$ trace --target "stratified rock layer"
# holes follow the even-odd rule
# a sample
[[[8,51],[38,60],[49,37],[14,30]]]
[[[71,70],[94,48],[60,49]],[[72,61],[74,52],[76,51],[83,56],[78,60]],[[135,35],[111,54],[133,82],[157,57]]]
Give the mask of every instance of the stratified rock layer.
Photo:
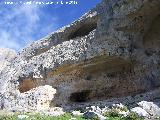
[[[81,18],[67,26],[38,41],[34,42],[22,50],[16,58],[12,61],[11,65],[2,70],[0,78],[0,92],[4,99],[11,99],[10,104],[17,104],[16,101],[20,95],[25,93],[39,86],[49,85],[56,89],[56,93],[54,99],[49,102],[50,106],[64,106],[75,103],[98,101],[113,98],[132,96],[142,93],[148,92],[159,88],[160,84],[160,48],[160,26],[159,22],[160,18],[160,0],[103,0],[99,5],[81,17]],[[12,109],[13,105],[12,107],[6,109]]]

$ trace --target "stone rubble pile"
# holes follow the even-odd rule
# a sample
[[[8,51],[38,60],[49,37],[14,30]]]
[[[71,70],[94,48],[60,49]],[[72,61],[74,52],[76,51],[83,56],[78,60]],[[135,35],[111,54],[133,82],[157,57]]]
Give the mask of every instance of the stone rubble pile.
[[[139,117],[143,117],[145,119],[149,119],[153,120],[160,117],[160,107],[157,106],[158,103],[149,102],[145,101],[142,101],[138,103],[137,102],[137,106],[132,108],[128,108],[128,107],[120,103],[118,104],[112,104],[112,106],[106,106],[102,108],[98,107],[100,106],[95,106],[87,107],[83,112],[77,111],[72,111],[72,114],[75,116],[82,116],[83,114],[84,118],[88,119],[92,119],[97,117],[98,118],[101,120],[107,120],[107,119],[104,115],[113,112],[111,113],[122,115],[124,117],[126,117],[130,115],[130,113],[134,113],[138,115]]]

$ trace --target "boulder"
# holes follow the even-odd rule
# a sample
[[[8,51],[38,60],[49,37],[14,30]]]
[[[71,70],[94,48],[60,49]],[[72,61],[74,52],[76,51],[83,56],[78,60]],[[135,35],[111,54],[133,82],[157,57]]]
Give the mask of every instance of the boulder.
[[[75,116],[82,116],[84,114],[79,111],[72,111],[72,115]]]
[[[18,115],[17,118],[18,116],[18,120],[25,120],[30,117],[27,115]]]
[[[160,105],[158,102],[152,102],[142,101],[138,103],[139,107],[140,107],[150,114],[150,116],[154,117],[158,117],[160,114],[160,109],[159,105]]]
[[[17,101],[14,101],[14,98],[10,99],[7,98],[7,96],[4,98],[3,103],[5,108],[8,109],[16,111],[26,111],[26,112],[35,110],[40,112],[42,111],[46,111],[50,109],[50,105],[52,100],[53,100],[54,96],[56,93],[56,89],[52,88],[52,86],[46,85],[44,86],[40,86],[30,90],[31,91],[24,92],[26,93],[19,93],[17,97]],[[9,104],[11,102],[14,104]]]
[[[88,111],[84,113],[83,116],[85,119],[92,119],[97,118],[101,120],[107,120],[107,118],[100,114],[92,111]]]
[[[148,113],[143,109],[140,107],[134,107],[136,108],[132,108],[131,111],[132,112],[136,113],[138,116],[148,118],[150,117],[149,113]]]

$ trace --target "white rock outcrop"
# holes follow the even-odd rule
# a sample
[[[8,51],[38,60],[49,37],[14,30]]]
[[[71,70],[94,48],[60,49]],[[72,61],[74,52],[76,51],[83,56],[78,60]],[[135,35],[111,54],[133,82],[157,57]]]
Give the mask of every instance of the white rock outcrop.
[[[10,63],[16,56],[16,52],[13,50],[5,48],[0,48],[0,72],[8,65],[10,65]]]
[[[6,95],[4,96],[2,100],[1,98],[1,104],[3,104],[3,107],[7,109],[9,109],[13,111],[32,111],[36,110],[40,112],[41,111],[48,111],[50,109],[50,105],[53,99],[54,99],[54,95],[56,94],[56,89],[52,88],[52,86],[46,85],[44,86],[40,86],[32,89],[26,92],[22,93],[17,93],[17,100],[14,100],[14,98],[10,99],[7,98],[10,96]],[[10,104],[11,103],[13,104]]]
[[[142,117],[149,118],[149,114],[143,109],[140,107],[134,107],[136,108],[132,108],[131,111],[132,112],[136,113],[137,115]]]
[[[152,102],[142,101],[138,103],[139,107],[140,107],[149,113],[150,115],[151,116],[157,118],[155,117],[159,117],[160,113],[160,103],[158,102]]]

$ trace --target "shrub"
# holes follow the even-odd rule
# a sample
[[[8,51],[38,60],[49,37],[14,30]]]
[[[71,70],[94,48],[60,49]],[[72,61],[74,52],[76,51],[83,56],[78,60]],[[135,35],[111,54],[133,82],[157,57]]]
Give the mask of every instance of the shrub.
[[[128,110],[127,106],[125,106],[119,110],[127,112]]]
[[[122,117],[122,115],[120,115],[118,110],[116,109],[112,109],[110,110],[105,113],[104,112],[104,116],[109,117]]]

